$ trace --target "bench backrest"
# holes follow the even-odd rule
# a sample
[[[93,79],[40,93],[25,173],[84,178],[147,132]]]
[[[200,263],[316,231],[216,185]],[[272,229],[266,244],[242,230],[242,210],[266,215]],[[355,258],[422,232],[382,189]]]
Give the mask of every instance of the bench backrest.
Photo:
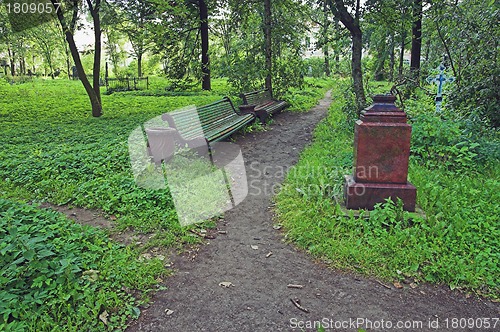
[[[269,89],[263,89],[265,90],[260,90],[242,94],[241,96],[243,100],[244,104],[253,105],[258,105],[263,104],[272,100],[272,98]]]
[[[187,137],[196,137],[205,136],[204,133],[217,126],[217,122],[218,124],[231,117],[238,116],[231,101],[228,97],[224,97],[223,99],[210,104],[199,107],[195,109],[189,109],[167,113],[162,116],[163,120],[168,121],[170,126],[176,128],[181,135]]]

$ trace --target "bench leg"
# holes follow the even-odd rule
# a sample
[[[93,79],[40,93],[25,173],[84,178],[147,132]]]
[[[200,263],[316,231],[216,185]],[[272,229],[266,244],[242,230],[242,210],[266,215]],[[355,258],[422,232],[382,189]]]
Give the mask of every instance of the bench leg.
[[[255,113],[256,115],[260,120],[262,124],[265,124],[265,120],[267,119],[269,115],[265,110],[261,109],[259,110],[255,110]]]
[[[231,201],[232,207],[234,207],[236,206],[234,198],[232,194],[231,187],[231,185],[228,179],[226,171],[224,167],[219,168],[222,172],[225,184]],[[213,151],[212,147],[208,141],[207,142],[209,152],[210,160],[212,166],[217,167],[213,159]]]

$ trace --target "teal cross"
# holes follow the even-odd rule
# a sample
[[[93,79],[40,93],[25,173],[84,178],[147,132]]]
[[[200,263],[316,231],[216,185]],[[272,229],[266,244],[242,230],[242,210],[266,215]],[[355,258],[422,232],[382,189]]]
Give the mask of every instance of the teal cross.
[[[439,74],[433,77],[434,76],[429,76],[426,80],[429,84],[434,83],[438,85],[438,89],[436,99],[435,97],[436,105],[436,112],[440,112],[441,111],[442,97],[442,92],[443,84],[447,83],[451,83],[454,82],[455,78],[453,77],[448,77],[443,73],[446,68],[442,62],[437,69],[439,70]]]

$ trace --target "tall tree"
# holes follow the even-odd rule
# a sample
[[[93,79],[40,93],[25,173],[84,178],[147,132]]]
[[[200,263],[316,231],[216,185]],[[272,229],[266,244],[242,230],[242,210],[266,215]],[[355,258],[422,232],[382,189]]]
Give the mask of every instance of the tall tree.
[[[342,23],[351,34],[352,48],[351,61],[353,85],[354,92],[356,96],[356,101],[359,112],[365,105],[366,100],[363,83],[363,76],[361,63],[363,43],[362,40],[362,31],[360,25],[360,17],[361,13],[360,0],[355,1],[354,15],[350,14],[345,4],[344,0],[333,0],[328,0],[331,9],[333,13]]]
[[[320,48],[323,50],[324,64],[324,72],[326,76],[330,76],[331,72],[330,67],[330,55],[329,51],[331,42],[335,37],[335,32],[330,29],[332,25],[332,21],[330,20],[331,12],[328,6],[328,0],[322,0],[321,2],[313,1],[309,4],[314,8],[311,12],[311,19],[313,23],[317,24],[320,28],[317,34],[317,38],[316,49]]]
[[[65,2],[66,8],[69,7],[71,19],[69,24],[57,0],[51,0],[58,19],[62,29],[64,31],[66,40],[69,46],[71,54],[78,72],[78,75],[86,91],[91,103],[92,109],[92,115],[99,118],[102,114],[102,108],[99,83],[100,65],[100,58],[101,42],[100,37],[101,33],[100,29],[99,12],[101,0],[97,0],[92,4],[91,0],[87,0],[87,3],[91,12],[94,22],[95,51],[93,71],[93,87],[90,83],[86,75],[74,38],[74,32],[76,27],[79,11],[79,0],[69,0]],[[100,54],[98,59],[96,54]],[[97,59],[98,65],[95,64]]]
[[[145,54],[151,49],[153,36],[151,30],[151,23],[155,21],[158,17],[155,5],[152,1],[144,0],[112,0],[108,2],[110,15],[114,15],[119,19],[108,18],[107,20],[111,26],[110,28],[118,29],[122,33],[126,34],[132,46],[133,54],[137,60],[137,73],[138,77],[143,77],[143,59]]]
[[[325,74],[328,78],[330,75],[330,70],[329,53],[328,36],[327,36],[330,24],[330,21],[328,15],[328,5],[327,0],[323,0],[323,19],[322,26],[323,48],[322,46],[324,57],[324,68]]]
[[[264,16],[263,25],[265,41],[265,64],[266,72],[265,85],[272,95],[273,90],[272,87],[272,34],[271,27],[272,23],[271,0],[264,0]]]
[[[423,5],[422,0],[414,0],[413,4],[412,15],[413,17],[412,34],[411,55],[410,70],[414,79],[415,79],[415,84],[419,85],[420,60],[421,56],[422,25],[422,7]]]
[[[42,26],[35,27],[30,29],[25,32],[31,39],[35,41],[37,47],[41,52],[49,71],[51,77],[55,78],[54,72],[55,72],[54,60],[55,56],[59,53],[61,46],[61,36],[57,26],[51,22],[47,22]]]
[[[202,90],[211,90],[210,66],[209,55],[209,35],[208,14],[208,10],[207,5],[205,0],[198,0],[199,13],[200,23],[201,47],[201,56],[202,86]]]

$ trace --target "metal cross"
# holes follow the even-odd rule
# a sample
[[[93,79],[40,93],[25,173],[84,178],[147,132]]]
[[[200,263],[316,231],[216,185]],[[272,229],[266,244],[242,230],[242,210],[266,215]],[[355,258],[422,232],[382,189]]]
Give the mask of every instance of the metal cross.
[[[446,68],[442,62],[437,69],[439,70],[439,74],[433,77],[434,76],[429,76],[426,80],[429,84],[434,83],[438,85],[438,89],[437,94],[435,99],[436,105],[436,112],[440,113],[441,109],[441,106],[443,98],[442,96],[442,92],[443,84],[447,83],[451,83],[455,81],[455,77],[448,77],[443,73]]]

